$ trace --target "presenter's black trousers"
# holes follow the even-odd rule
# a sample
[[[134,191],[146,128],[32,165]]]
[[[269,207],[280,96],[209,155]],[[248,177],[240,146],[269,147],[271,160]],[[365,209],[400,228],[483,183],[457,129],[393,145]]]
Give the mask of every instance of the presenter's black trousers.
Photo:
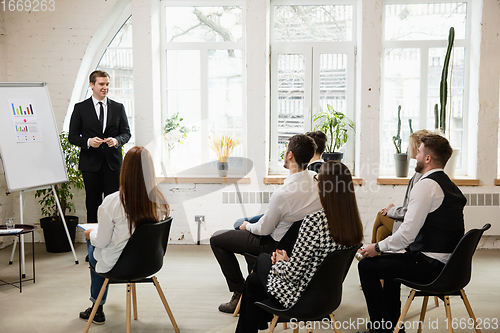
[[[436,260],[428,257],[424,258],[424,254],[408,253],[384,254],[371,258],[365,258],[360,261],[358,265],[359,276],[362,288],[366,301],[372,327],[377,332],[385,332],[392,331],[397,323],[401,312],[400,290],[401,284],[393,279],[400,278],[422,283],[430,283],[439,275],[444,265]],[[383,287],[380,280],[384,280]]]
[[[243,276],[237,259],[235,254],[241,254],[248,253],[257,256],[261,253],[269,253],[276,247],[277,243],[271,236],[263,236],[255,235],[245,230],[221,230],[214,233],[210,240],[212,250],[220,266],[231,292],[243,292],[245,284],[245,280]]]
[[[87,223],[97,223],[98,221],[97,214],[98,208],[101,204],[104,197],[119,190],[120,169],[115,171],[110,169],[107,162],[103,161],[101,168],[96,172],[82,171],[86,194]]]

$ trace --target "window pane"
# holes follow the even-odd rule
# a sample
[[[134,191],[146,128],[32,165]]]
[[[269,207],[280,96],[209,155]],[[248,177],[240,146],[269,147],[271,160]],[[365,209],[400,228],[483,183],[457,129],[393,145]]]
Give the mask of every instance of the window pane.
[[[218,42],[241,41],[243,30],[242,19],[242,10],[241,6],[222,6],[218,7],[166,7],[166,42]]]
[[[197,50],[168,50],[166,58],[166,90],[167,118],[178,112],[183,121],[179,124],[192,129],[193,125],[198,126],[201,124],[201,83],[200,60],[200,52]],[[175,143],[174,148],[170,152],[166,151],[166,167],[169,172],[176,172],[189,168],[194,165],[201,165],[201,159],[200,131],[191,131],[183,141],[183,144]],[[183,163],[178,161],[189,161],[191,164]],[[177,161],[180,163],[170,163],[170,161]]]
[[[242,65],[242,50],[209,50],[208,63],[208,87],[209,129],[215,136],[229,135],[233,138],[241,140],[243,136],[242,130],[243,116],[243,88]],[[232,157],[242,156],[242,145],[238,145],[233,152]],[[210,149],[210,160],[216,160],[217,158],[214,152]]]
[[[126,151],[135,145],[134,91],[133,66],[132,31],[132,16],[124,24],[115,36],[103,55],[96,69],[105,71],[111,76],[108,97],[114,100],[124,104],[132,136],[128,143],[124,146]],[[86,96],[91,96],[92,92],[89,88]]]
[[[299,5],[291,6],[287,5],[285,6],[275,6],[274,19],[274,41],[281,41],[348,41],[352,40],[353,9],[353,5],[333,5],[315,6]]]
[[[385,5],[385,40],[429,40],[448,39],[449,27],[455,27],[455,39],[465,39],[467,5],[464,1],[454,3],[435,3],[413,4],[401,4]]]
[[[448,92],[446,120],[446,133],[450,133],[450,143],[453,148],[462,148],[463,136],[464,89],[465,48],[461,47],[455,47],[451,55],[451,59],[448,71]],[[427,128],[431,129],[435,128],[434,104],[440,105],[439,98],[439,89],[443,65],[446,52],[446,48],[429,48],[429,55],[428,78],[428,94],[427,117]],[[456,168],[462,169],[462,158],[460,158]],[[451,83],[451,94],[450,91],[450,81]]]
[[[289,138],[300,133],[304,133],[304,121],[305,105],[304,101],[305,95],[305,65],[304,56],[300,54],[279,54],[278,59],[278,143],[278,152],[284,151]]]
[[[347,54],[320,54],[320,79],[319,85],[320,107],[322,111],[327,109],[327,104],[329,104],[337,111],[339,111],[345,114],[347,112],[346,103],[347,71]]]
[[[420,110],[420,49],[396,49],[386,49],[384,63],[384,85],[382,116],[381,147],[381,168],[383,173],[387,173],[394,172],[394,160],[393,155],[397,152],[391,138],[397,134],[397,128],[398,120],[397,115],[398,105],[401,105],[401,133],[400,135],[403,140],[401,148],[404,153],[408,145],[409,129],[408,119],[412,119],[414,130],[418,125]]]

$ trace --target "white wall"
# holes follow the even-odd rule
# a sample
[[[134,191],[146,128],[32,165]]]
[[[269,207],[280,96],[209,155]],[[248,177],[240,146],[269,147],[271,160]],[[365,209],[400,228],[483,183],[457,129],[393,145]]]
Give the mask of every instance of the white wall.
[[[90,41],[98,29],[118,5],[131,1],[121,0],[108,1],[92,0],[81,2],[62,0],[57,2],[56,11],[51,13],[0,13],[6,21],[3,25],[0,17],[0,61],[0,79],[10,81],[44,81],[48,83],[58,126],[61,130],[68,110],[75,80]],[[170,203],[174,220],[171,235],[174,243],[192,243],[196,241],[195,215],[205,215],[206,221],[201,230],[201,240],[206,244],[211,233],[221,228],[230,228],[235,219],[244,215],[249,216],[264,212],[266,204],[222,204],[222,192],[273,191],[276,187],[262,184],[266,174],[269,149],[269,0],[248,0],[245,6],[247,21],[246,55],[247,65],[247,136],[248,158],[254,162],[254,168],[250,174],[251,184],[241,185],[161,184]],[[372,224],[378,210],[390,203],[401,204],[406,186],[380,186],[376,184],[379,156],[379,128],[381,73],[381,30],[382,0],[359,0],[361,23],[357,58],[356,117],[358,123],[356,173],[364,179],[364,185],[357,187],[357,199],[365,229],[366,240],[370,239]],[[479,110],[476,121],[468,125],[476,128],[476,136],[472,141],[476,147],[477,175],[481,181],[481,187],[462,187],[463,193],[500,193],[500,187],[493,186],[493,180],[496,176],[496,160],[498,125],[498,81],[500,65],[498,54],[499,6],[492,1],[486,1],[483,8],[478,9],[477,22],[473,23],[477,36],[482,36],[476,47],[475,59],[479,59],[477,86],[479,90],[475,103],[471,97],[471,110]],[[157,0],[132,0],[132,11],[134,26],[135,100],[150,103],[150,107],[136,107],[136,143],[150,147],[155,137],[154,131],[160,131],[154,115],[139,111],[149,109],[158,109],[159,83],[158,64],[152,60],[158,52],[158,21],[148,19],[158,14]],[[26,223],[37,224],[40,217],[38,205],[31,193],[26,206]],[[4,180],[0,178],[0,216],[5,214],[5,206],[18,207],[17,196],[5,197]],[[82,191],[76,195],[77,215],[85,221],[84,195]],[[491,237],[484,242],[484,246],[500,248],[498,237]],[[7,63],[7,68],[2,73],[1,63]],[[36,240],[44,240],[39,233]]]

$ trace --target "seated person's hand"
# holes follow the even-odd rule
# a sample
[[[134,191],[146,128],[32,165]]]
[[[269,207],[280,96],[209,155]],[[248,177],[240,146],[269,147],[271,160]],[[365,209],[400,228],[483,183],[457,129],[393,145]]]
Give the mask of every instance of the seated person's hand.
[[[394,204],[391,204],[385,208],[382,209],[382,215],[386,216],[390,208],[394,207]]]
[[[277,249],[272,255],[272,263],[274,264],[278,262],[283,260],[288,261],[289,259],[289,258],[285,250],[281,250]]]
[[[359,252],[364,256],[362,257],[374,257],[378,255],[378,254],[375,250],[375,244],[367,244],[369,245],[365,245],[363,249]]]
[[[246,221],[241,225],[240,225],[239,229],[242,230],[246,230],[246,225],[250,224],[248,223],[250,222]]]
[[[88,229],[84,231],[84,236],[85,234],[86,239],[90,239],[90,233],[94,230],[92,229]]]

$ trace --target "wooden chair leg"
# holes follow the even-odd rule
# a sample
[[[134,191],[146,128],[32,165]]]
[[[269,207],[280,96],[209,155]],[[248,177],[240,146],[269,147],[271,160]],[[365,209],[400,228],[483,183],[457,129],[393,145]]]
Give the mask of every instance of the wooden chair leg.
[[[89,318],[87,322],[86,326],[84,330],[84,333],[87,333],[94,318],[101,301],[103,297],[107,286],[109,281],[110,280],[106,278],[100,291],[97,299],[94,305],[93,309]]]
[[[298,324],[296,328],[294,328],[293,333],[299,333],[299,329]]]
[[[445,308],[446,316],[448,320],[448,331],[449,333],[453,333],[452,322],[451,310],[449,296],[445,296],[444,299]]]
[[[134,320],[136,320],[138,319],[137,304],[136,287],[136,284],[134,283],[132,283],[132,299],[134,315]]]
[[[474,323],[474,327],[477,333],[481,333],[481,331],[478,327],[477,329],[477,323],[476,318],[474,314],[470,304],[464,290],[462,289],[460,290],[462,297],[462,299],[470,317],[471,318],[473,319]]]
[[[236,317],[238,314],[241,306],[242,296],[240,296],[240,297],[234,312],[233,313],[233,317]]]
[[[399,327],[405,318],[411,304],[415,296],[416,292],[416,290],[414,289],[412,289],[409,296],[408,297],[407,302],[406,302],[400,317],[396,326],[393,333],[398,333],[400,329]]]
[[[126,333],[130,333],[131,331],[131,283],[127,283],[126,302]]]
[[[287,323],[288,322],[284,322],[283,324],[283,328],[286,330],[288,328]]]
[[[419,321],[418,325],[418,329],[417,333],[421,333],[425,317],[427,307],[428,303],[429,296],[425,296],[422,305],[421,312]]]
[[[436,307],[439,307],[439,301],[437,300],[439,300],[437,296],[434,296],[435,304]]]
[[[153,282],[162,301],[164,306],[173,326],[176,333],[179,333],[180,331],[177,325],[173,315],[171,311],[167,301],[161,288],[156,277],[154,275],[152,278]]]
[[[268,329],[268,333],[273,333],[276,326],[277,322],[279,318],[278,316],[274,315],[273,319],[271,323],[271,324]]]
[[[306,325],[307,333],[313,333],[313,330],[311,326],[312,324],[312,322],[310,322]]]
[[[339,329],[336,324],[336,320],[333,313],[332,313],[329,315],[334,329],[335,333],[341,333]]]

